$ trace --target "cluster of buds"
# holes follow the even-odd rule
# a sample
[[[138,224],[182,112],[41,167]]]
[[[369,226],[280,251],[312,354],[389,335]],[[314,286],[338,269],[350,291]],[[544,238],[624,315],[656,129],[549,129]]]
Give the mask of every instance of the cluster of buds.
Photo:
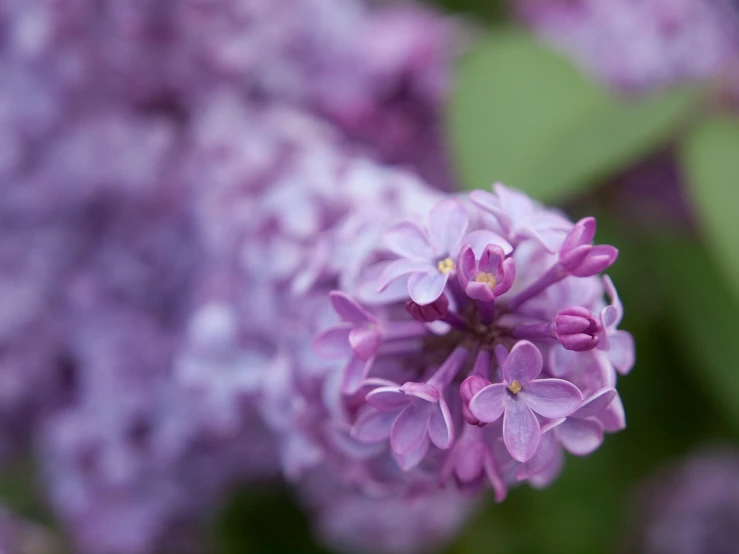
[[[387,483],[387,459],[396,467],[393,479],[403,483],[402,490],[416,490],[420,482],[434,490],[453,482],[464,493],[476,493],[489,483],[500,502],[510,486],[525,481],[536,487],[546,486],[560,473],[564,450],[581,457],[600,447],[605,433],[625,428],[624,409],[615,387],[618,374],[629,373],[635,360],[632,335],[618,328],[624,311],[610,278],[598,275],[614,263],[619,252],[612,246],[593,244],[596,227],[593,217],[573,223],[560,213],[541,206],[522,193],[496,183],[493,193],[478,190],[465,197],[442,198],[430,209],[425,225],[413,220],[389,225],[369,265],[352,288],[330,293],[331,305],[341,321],[321,332],[313,341],[313,349],[325,358],[340,360],[328,376],[347,431],[343,455],[353,459],[355,483],[371,491]],[[384,459],[382,476],[377,473],[377,459]],[[354,450],[365,449],[359,459]]]

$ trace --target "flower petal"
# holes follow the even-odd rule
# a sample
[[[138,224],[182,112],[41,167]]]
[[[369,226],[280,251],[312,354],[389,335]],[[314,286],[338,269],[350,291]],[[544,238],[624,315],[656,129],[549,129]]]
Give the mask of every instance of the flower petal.
[[[434,445],[440,449],[444,450],[449,448],[452,444],[454,440],[454,425],[451,413],[444,399],[442,397],[432,410],[429,418],[428,429],[429,436]]]
[[[464,444],[464,450],[460,448],[455,450],[452,456],[454,459],[454,472],[458,478],[463,483],[471,483],[478,479],[484,470],[484,463],[487,452],[484,444],[479,441],[474,441]]]
[[[463,237],[462,242],[463,244],[471,246],[477,259],[480,259],[485,249],[489,245],[494,245],[500,247],[506,255],[510,254],[513,249],[512,245],[505,239],[499,235],[489,230],[477,230],[469,233]]]
[[[493,291],[496,297],[508,292],[511,288],[515,279],[516,271],[515,261],[511,258],[507,258],[503,263],[503,279],[499,281]]]
[[[501,207],[500,199],[496,195],[486,191],[480,190],[475,190],[470,193],[470,200],[484,210],[490,213],[495,217],[503,232],[507,234],[511,231],[513,224],[512,218],[505,209]]]
[[[383,238],[383,243],[389,250],[402,257],[420,261],[433,259],[437,255],[429,244],[429,240],[425,232],[417,225],[411,222],[402,222],[387,230]]]
[[[367,460],[375,457],[381,454],[386,447],[384,444],[378,444],[388,437],[375,441],[364,442],[353,438],[342,429],[334,427],[329,427],[326,432],[328,439],[337,450],[348,457],[357,460]]]
[[[439,391],[434,387],[426,383],[410,382],[406,382],[399,390],[406,395],[416,397],[430,403],[436,403],[440,397]]]
[[[572,415],[579,418],[585,418],[599,415],[602,412],[608,408],[617,394],[616,390],[612,388],[604,388],[594,394],[585,400],[579,409]]]
[[[526,480],[546,472],[552,464],[556,464],[558,458],[561,453],[561,448],[554,433],[549,432],[541,434],[541,440],[535,454],[527,461],[519,467],[516,473],[517,480]]]
[[[484,249],[479,262],[478,267],[479,271],[499,275],[502,269],[502,265],[505,255],[500,247],[496,245],[487,245]]]
[[[609,350],[607,351],[609,359],[619,373],[626,374],[633,368],[635,360],[635,349],[633,336],[629,333],[625,331],[617,331],[608,334],[608,339],[610,346]]]
[[[537,413],[548,418],[557,418],[566,417],[572,414],[581,406],[583,398],[579,389],[570,382],[559,379],[542,379],[531,381],[525,384],[523,389],[517,394]]]
[[[549,253],[557,253],[561,243],[566,235],[564,231],[551,230],[551,229],[538,230],[534,228],[529,229],[529,234],[543,246]]]
[[[464,289],[466,293],[470,298],[483,302],[491,302],[495,300],[495,296],[494,292],[487,283],[470,281]]]
[[[443,274],[439,271],[433,270],[432,272],[426,273],[414,273],[410,278],[408,284],[408,288],[411,299],[419,305],[426,305],[432,303],[440,297],[448,280],[448,274]]]
[[[607,325],[616,327],[620,323],[623,316],[623,306],[621,302],[616,289],[610,277],[604,274],[603,280],[606,291],[611,301],[611,306],[613,310],[612,314],[608,317]]]
[[[471,246],[465,245],[461,250],[457,258],[457,269],[456,273],[462,288],[466,287],[468,282],[472,280],[476,277],[477,269],[477,265],[474,252]]]
[[[369,409],[361,413],[351,430],[351,435],[354,439],[363,443],[374,443],[386,440],[390,435],[393,423],[397,417],[398,413],[397,411],[388,412]]]
[[[576,369],[582,365],[581,358],[585,356],[591,356],[591,354],[577,352],[565,349],[561,344],[557,343],[551,347],[548,358],[548,366],[552,374],[556,377],[566,377]]]
[[[333,308],[343,321],[361,325],[362,324],[373,323],[377,320],[350,297],[344,293],[339,291],[332,291],[329,295]]]
[[[506,384],[502,383],[487,385],[475,395],[472,398],[470,402],[470,410],[475,417],[480,421],[486,423],[490,423],[498,420],[505,410],[508,403],[509,396],[506,390]]]
[[[403,407],[409,404],[410,400],[407,395],[400,391],[398,386],[386,386],[379,387],[369,392],[366,397],[366,402],[377,409],[385,411],[390,410],[398,411]]]
[[[390,439],[391,447],[394,453],[400,455],[406,454],[418,448],[422,443],[427,434],[428,423],[431,404],[427,403],[420,404],[422,405],[412,404],[407,406],[402,410],[393,424],[391,431]]]
[[[599,422],[593,419],[582,419],[570,418],[556,428],[556,432],[560,442],[564,448],[574,455],[583,456],[591,453],[597,449],[602,443],[604,438],[603,427]]]
[[[402,471],[409,471],[418,465],[426,455],[430,447],[430,440],[425,435],[420,445],[416,448],[404,454],[400,454],[394,453],[394,457]]]
[[[615,247],[608,245],[596,245],[591,248],[582,262],[575,268],[570,270],[570,274],[579,277],[587,277],[595,275],[603,271],[612,265],[617,259],[619,252]]]
[[[541,489],[548,487],[560,474],[564,465],[564,458],[563,449],[558,448],[555,456],[551,462],[546,468],[536,475],[532,476],[528,479],[528,482],[532,488]]]
[[[419,272],[427,273],[428,272],[436,271],[436,268],[426,261],[411,260],[404,258],[387,263],[381,272],[377,279],[377,291],[381,292],[387,289],[393,282],[402,277]]]
[[[525,218],[532,214],[534,209],[534,204],[530,197],[523,193],[507,187],[501,183],[495,183],[494,188],[495,192],[498,196],[501,207],[508,212],[514,221]]]
[[[352,356],[343,370],[342,391],[347,394],[354,394],[361,388],[363,381],[366,377],[373,362],[374,358],[365,361],[357,356]]]
[[[522,340],[515,344],[508,356],[502,368],[503,379],[509,384],[516,380],[522,383],[532,380],[541,372],[543,365],[543,358],[538,348],[531,341]]]
[[[466,232],[469,222],[469,215],[459,199],[454,198],[440,201],[430,210],[428,225],[431,244],[436,248],[439,254],[447,254],[456,257],[462,238]]]
[[[625,411],[620,397],[617,395],[607,409],[598,416],[606,431],[611,432],[616,432],[622,430],[626,427]]]
[[[352,351],[349,342],[349,335],[352,329],[347,325],[341,325],[325,330],[315,337],[311,344],[313,350],[318,354],[323,357],[331,359],[341,359],[351,355]]]
[[[503,436],[506,447],[513,458],[520,462],[524,462],[531,458],[537,450],[541,436],[539,423],[533,412],[522,399],[518,398],[520,393],[509,401],[504,414],[503,423]]]
[[[348,340],[355,355],[361,359],[367,361],[376,354],[383,340],[382,334],[375,326],[367,328],[355,328],[349,334]]]
[[[499,503],[505,500],[507,493],[507,488],[501,471],[496,460],[492,454],[488,453],[485,458],[484,465],[486,475],[494,491],[495,501]]]

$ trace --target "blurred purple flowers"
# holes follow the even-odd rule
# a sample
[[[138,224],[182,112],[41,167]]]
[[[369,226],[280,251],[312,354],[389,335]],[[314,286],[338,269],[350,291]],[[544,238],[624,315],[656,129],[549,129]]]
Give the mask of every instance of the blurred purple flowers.
[[[610,279],[598,276],[616,260],[616,248],[594,244],[595,220],[572,221],[504,185],[462,196],[442,193],[452,187],[439,131],[456,42],[453,24],[433,12],[406,5],[378,7],[360,0],[21,1],[0,0],[0,450],[4,460],[29,450],[36,454],[49,503],[79,553],[138,554],[161,552],[167,539],[216,504],[233,484],[283,475],[296,488],[325,540],[348,550],[411,552],[448,540],[477,505],[472,496],[490,483],[499,501],[521,481],[544,487],[558,476],[563,448],[581,456],[599,447],[604,434],[626,425],[615,379],[634,365],[633,340],[619,325],[624,312]]]
[[[588,70],[597,75],[613,87],[628,92],[642,92],[668,85],[712,78],[724,81],[728,93],[736,94],[735,84],[737,79],[739,13],[734,2],[727,0],[644,0],[636,2],[616,2],[609,0],[556,1],[542,0],[517,0],[516,5],[523,19],[548,41],[572,56]]]
[[[326,363],[309,348],[312,335],[333,319],[322,286],[362,274],[374,232],[392,212],[435,197],[412,173],[424,174],[436,187],[451,187],[440,135],[440,112],[457,43],[453,23],[433,12],[407,5],[376,7],[362,0],[23,1],[0,0],[0,431],[0,455],[3,461],[31,449],[36,453],[47,499],[79,553],[138,554],[163,551],[182,525],[197,520],[237,483],[278,476],[280,459],[288,476],[326,455],[292,420],[311,428],[332,409],[337,425],[325,429],[333,441],[351,440],[338,402],[316,409],[316,398],[332,399],[316,385]],[[404,331],[351,320],[347,343],[356,350],[359,383],[383,334]],[[366,244],[347,242],[361,230]]]
[[[735,551],[739,535],[737,524],[739,517],[739,454],[736,450],[724,447],[707,449],[693,453],[678,463],[655,474],[635,492],[631,534],[622,552],[638,551],[647,554],[729,554]]]

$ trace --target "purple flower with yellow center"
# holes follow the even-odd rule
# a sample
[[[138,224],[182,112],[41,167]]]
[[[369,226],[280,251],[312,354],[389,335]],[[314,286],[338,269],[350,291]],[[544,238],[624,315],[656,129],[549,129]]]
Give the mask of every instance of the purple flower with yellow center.
[[[478,261],[471,246],[467,245],[460,252],[457,261],[458,268],[457,275],[463,289],[470,298],[483,302],[492,302],[511,288],[515,277],[515,261],[511,258],[506,258],[504,250],[500,246],[494,245],[487,245]]]
[[[519,341],[510,352],[502,365],[503,382],[489,385],[477,393],[470,401],[470,411],[480,422],[491,423],[503,416],[503,436],[506,446],[514,459],[525,463],[536,451],[541,437],[540,425],[535,413],[547,418],[561,418],[572,414],[582,403],[582,395],[576,386],[565,380],[552,378],[536,379],[543,369],[543,360],[541,354],[534,344],[528,341]]]
[[[389,263],[383,271],[379,279],[381,290],[400,277],[408,276],[408,290],[410,298],[419,305],[429,304],[438,299],[456,268],[456,260],[461,246],[464,242],[483,247],[489,244],[499,245],[506,253],[513,249],[506,241],[491,231],[474,232],[466,236],[469,224],[469,214],[459,199],[445,199],[436,204],[430,212],[426,230],[409,221],[403,222],[388,230],[385,236],[385,246],[401,258]]]

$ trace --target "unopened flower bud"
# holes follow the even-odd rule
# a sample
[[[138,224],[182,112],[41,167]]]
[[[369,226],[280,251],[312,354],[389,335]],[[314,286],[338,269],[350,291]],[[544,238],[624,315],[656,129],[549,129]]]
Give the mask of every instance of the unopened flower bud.
[[[472,425],[484,426],[471,412],[469,408],[469,404],[473,396],[474,396],[482,389],[490,384],[490,381],[478,375],[472,375],[464,380],[460,387],[460,395],[462,399],[462,410],[463,416],[466,422]]]
[[[429,323],[444,319],[447,316],[449,308],[449,300],[445,295],[441,295],[438,299],[431,303],[426,305],[421,305],[411,300],[406,301],[405,306],[406,311],[417,321],[424,323]]]
[[[582,307],[572,307],[560,311],[555,318],[555,335],[560,342],[566,349],[579,352],[593,349],[598,345],[599,341],[598,334],[602,331],[602,327],[599,321],[594,317],[590,311]]]
[[[586,277],[598,274],[612,265],[618,257],[618,251],[615,247],[608,245],[592,245],[596,227],[594,218],[588,217],[579,221],[568,234],[559,251],[559,257],[560,265],[571,275],[579,277]]]

